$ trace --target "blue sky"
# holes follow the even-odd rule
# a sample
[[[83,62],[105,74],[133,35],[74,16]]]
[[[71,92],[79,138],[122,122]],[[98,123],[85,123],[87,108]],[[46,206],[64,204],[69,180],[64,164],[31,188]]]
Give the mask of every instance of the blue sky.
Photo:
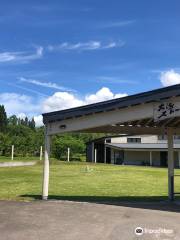
[[[118,0],[104,1],[100,0],[52,1],[8,1],[1,1],[0,16],[0,27],[1,31],[0,44],[0,104],[5,104],[9,115],[13,114],[34,116],[38,116],[43,112],[71,107],[75,106],[132,94],[139,92],[170,85],[180,82],[180,16],[179,12],[180,4],[179,0],[169,1],[156,0],[147,1],[141,0],[133,1],[128,0],[124,1]]]

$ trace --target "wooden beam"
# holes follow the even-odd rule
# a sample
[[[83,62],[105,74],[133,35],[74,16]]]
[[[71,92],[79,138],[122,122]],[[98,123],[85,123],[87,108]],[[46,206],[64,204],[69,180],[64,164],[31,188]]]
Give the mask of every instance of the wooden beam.
[[[48,134],[51,135],[61,133],[78,131],[80,132],[85,129],[101,127],[101,126],[114,124],[134,121],[147,118],[152,118],[153,116],[153,106],[152,102],[147,104],[139,105],[132,107],[121,109],[117,109],[110,112],[104,112],[87,116],[84,116],[77,118],[65,120],[59,122],[49,123],[48,126]]]
[[[162,128],[145,127],[129,126],[104,126],[102,127],[96,128],[83,130],[83,132],[92,133],[116,133],[127,134],[131,135],[132,134],[164,134],[164,131],[166,131]]]
[[[173,127],[180,127],[180,118],[176,118],[178,119],[174,122]]]
[[[167,127],[167,126],[171,126],[171,124],[174,120],[176,118],[169,118],[171,119],[167,119],[167,122],[166,120],[162,126]]]
[[[148,120],[146,119],[142,119],[140,120],[136,123],[137,127],[139,125],[140,126],[144,126],[144,123]]]
[[[151,119],[148,119],[145,125],[147,126],[151,126],[152,122],[153,124],[154,122],[153,118],[149,118]]]

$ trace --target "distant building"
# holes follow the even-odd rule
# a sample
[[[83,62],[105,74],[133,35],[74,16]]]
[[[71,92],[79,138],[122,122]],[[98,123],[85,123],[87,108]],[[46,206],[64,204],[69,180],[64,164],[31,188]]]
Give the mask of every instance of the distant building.
[[[86,152],[88,162],[94,162],[114,164],[133,165],[161,166],[166,167],[167,165],[167,140],[166,135],[162,136],[153,135],[131,136],[127,136],[114,136],[102,138],[97,139],[87,143],[87,154]],[[180,168],[180,137],[175,135],[174,140],[174,159],[176,168]]]

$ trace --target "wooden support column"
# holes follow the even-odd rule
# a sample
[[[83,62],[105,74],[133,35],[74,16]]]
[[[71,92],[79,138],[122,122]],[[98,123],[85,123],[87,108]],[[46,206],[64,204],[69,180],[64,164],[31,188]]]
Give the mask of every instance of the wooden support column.
[[[43,181],[43,185],[42,198],[43,200],[47,200],[48,199],[48,195],[49,181],[49,164],[50,148],[50,136],[45,133],[45,142],[44,159],[44,164]]]
[[[152,162],[152,151],[150,151],[150,165],[151,167],[153,163]]]
[[[104,145],[104,163],[108,162],[106,160],[106,145]]]
[[[94,162],[95,152],[94,146],[94,142],[92,142],[92,155],[91,153],[92,162]]]
[[[172,128],[168,128],[167,134],[168,144],[168,197],[170,201],[173,201],[174,199],[174,156],[173,151],[174,153],[173,148],[173,132]]]
[[[178,151],[178,165],[180,169],[180,151]]]
[[[111,148],[111,163],[115,164],[115,150]]]

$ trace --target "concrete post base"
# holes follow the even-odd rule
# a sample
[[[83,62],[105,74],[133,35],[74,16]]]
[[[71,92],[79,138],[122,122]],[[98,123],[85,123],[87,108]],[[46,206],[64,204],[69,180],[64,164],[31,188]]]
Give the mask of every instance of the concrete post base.
[[[48,200],[48,196],[42,196],[42,200]]]

